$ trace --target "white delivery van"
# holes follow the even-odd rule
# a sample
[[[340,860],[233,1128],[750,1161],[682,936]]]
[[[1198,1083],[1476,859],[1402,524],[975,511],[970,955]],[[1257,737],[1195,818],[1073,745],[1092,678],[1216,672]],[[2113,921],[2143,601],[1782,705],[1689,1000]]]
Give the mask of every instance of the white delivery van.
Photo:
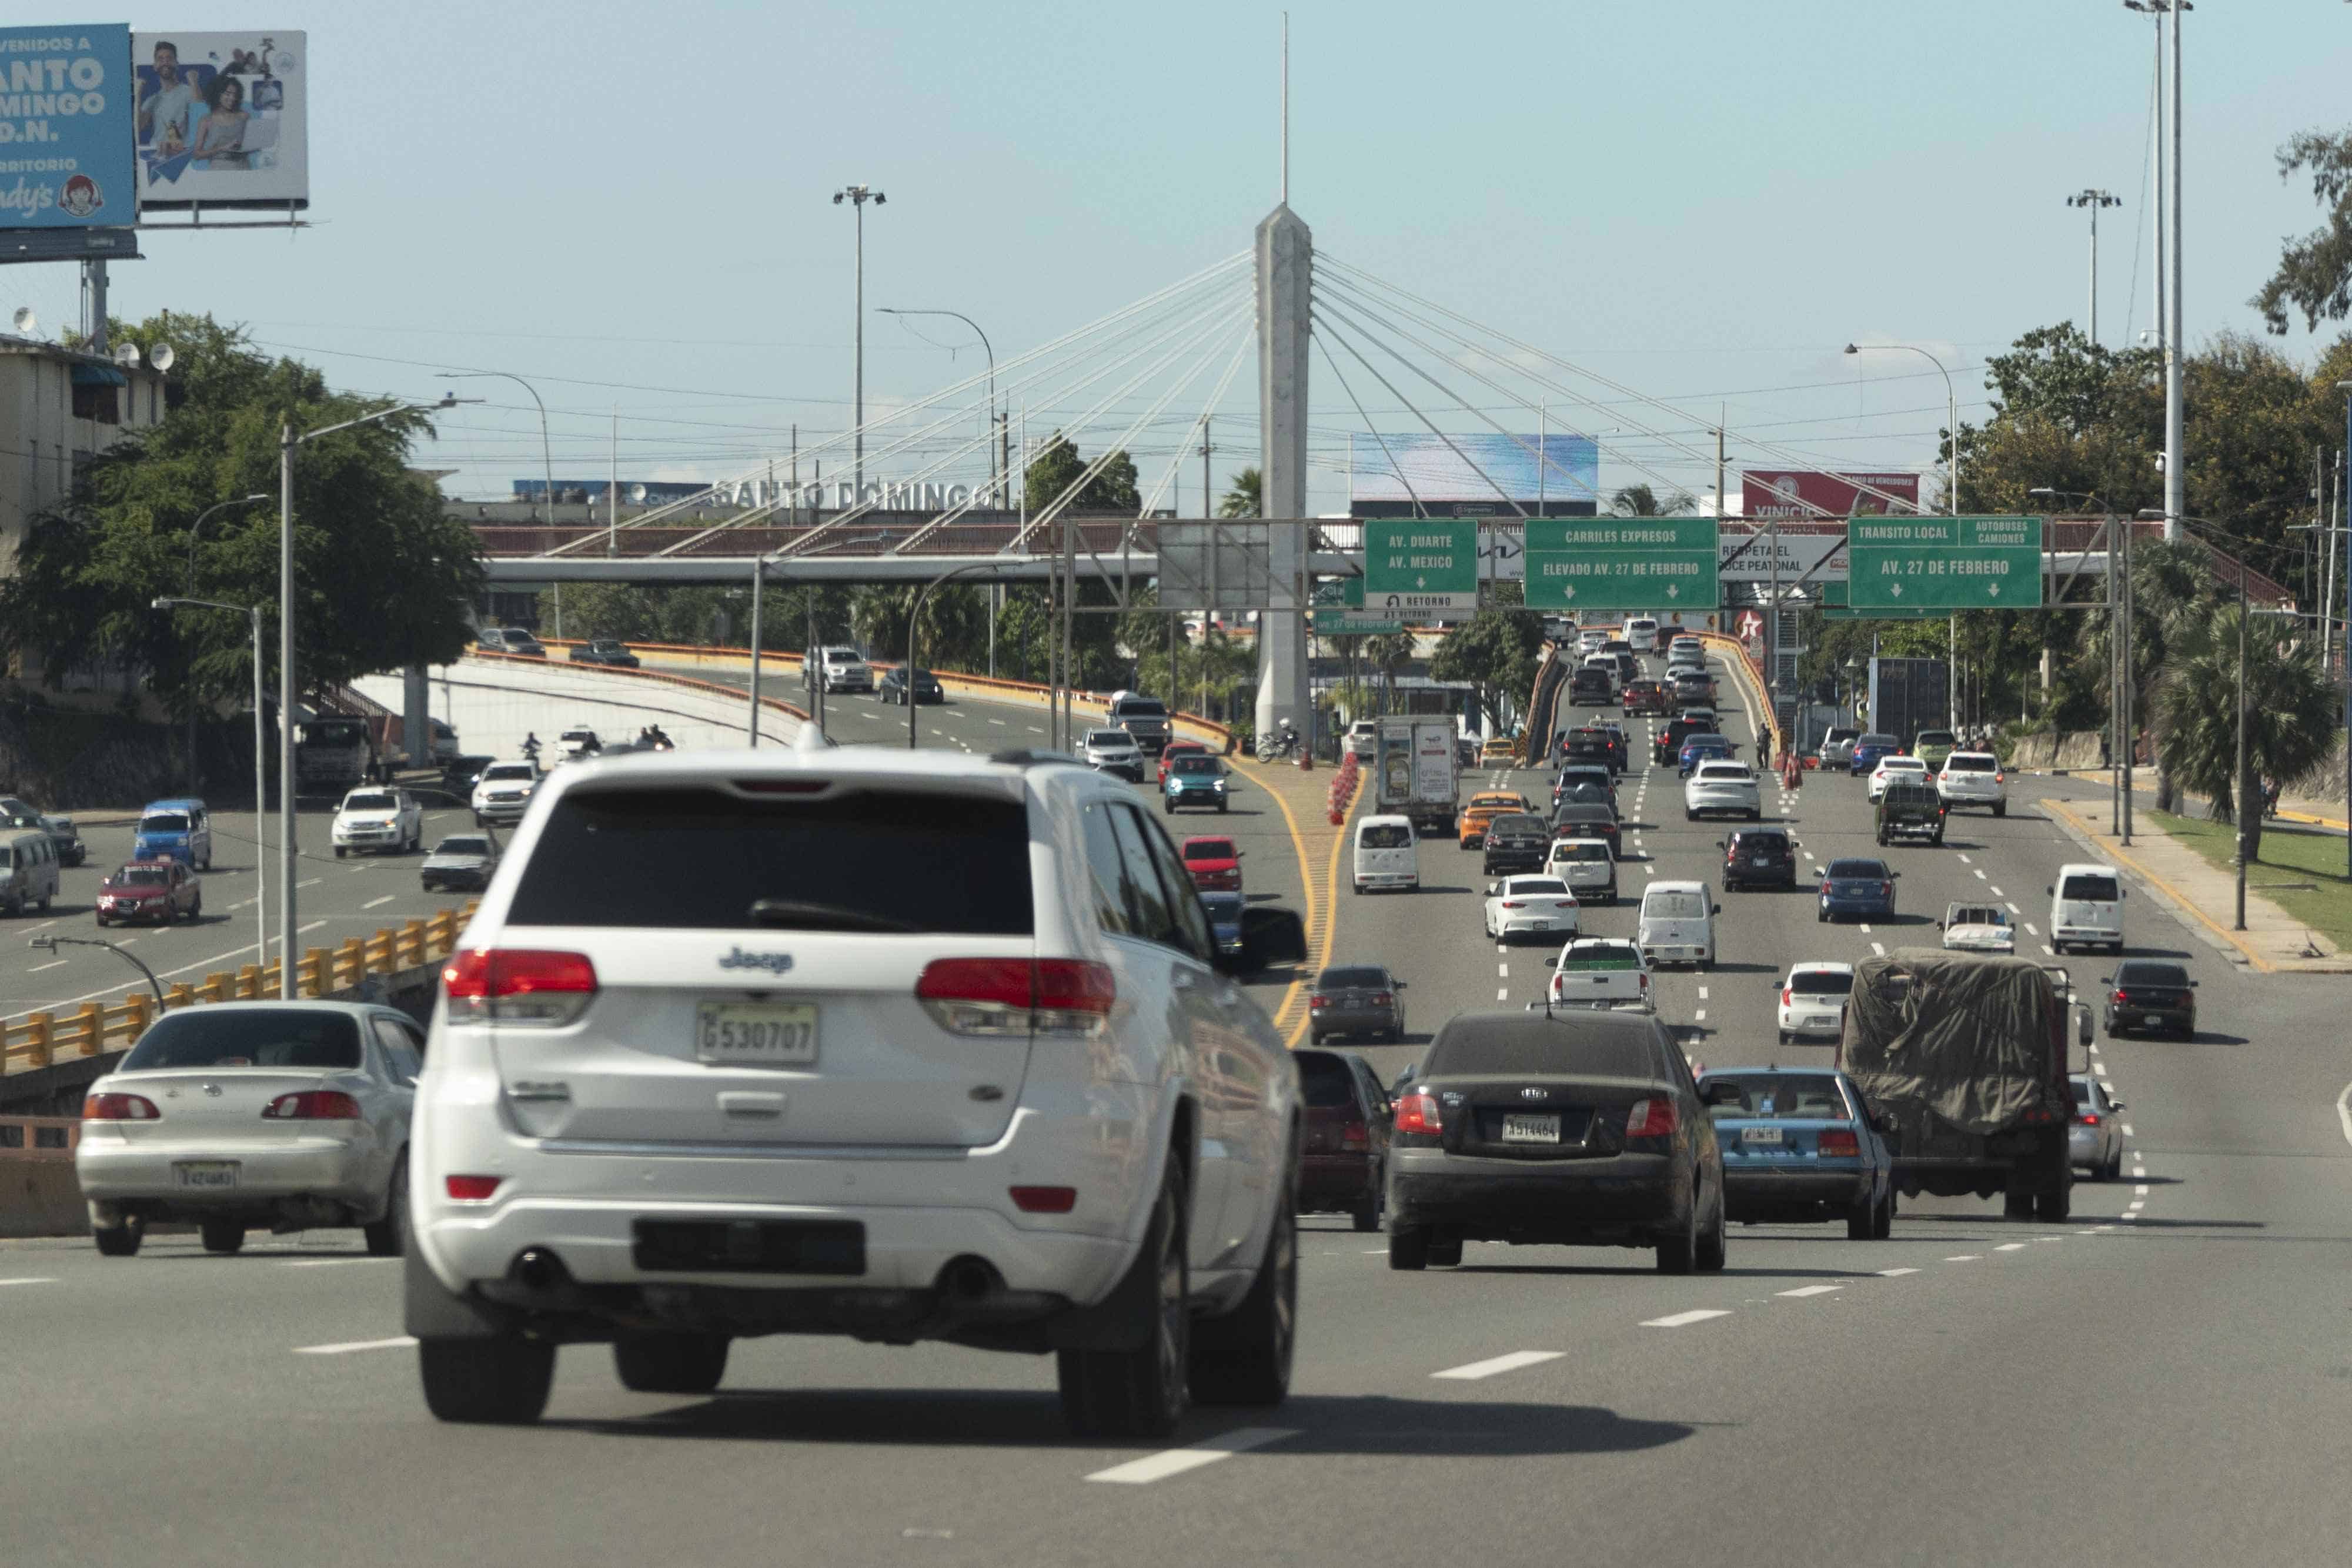
[[[1633,651],[1638,653],[1656,652],[1659,626],[1655,618],[1638,616],[1625,622],[1624,635]]]
[[[1352,883],[1356,894],[1377,889],[1417,891],[1419,883],[1415,831],[1410,817],[1382,814],[1365,817],[1359,821],[1354,837]]]
[[[2048,918],[2053,954],[2063,955],[2071,946],[2087,950],[2101,946],[2120,956],[2125,945],[2124,906],[2126,889],[2114,867],[2091,862],[2060,865],[2056,880],[2047,890],[2053,899]]]
[[[1718,909],[1706,884],[1693,881],[1656,881],[1650,883],[1643,895],[1638,916],[1637,941],[1653,964],[1686,962],[1704,971],[1711,966],[1716,956],[1714,917]]]

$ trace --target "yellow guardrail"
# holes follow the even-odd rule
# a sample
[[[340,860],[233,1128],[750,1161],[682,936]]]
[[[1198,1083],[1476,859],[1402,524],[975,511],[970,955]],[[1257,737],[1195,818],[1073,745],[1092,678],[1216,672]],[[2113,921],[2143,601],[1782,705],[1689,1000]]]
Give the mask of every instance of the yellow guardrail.
[[[137,991],[120,1003],[86,1002],[68,1012],[39,1011],[0,1022],[0,1070],[12,1074],[128,1048],[161,1012],[184,1007],[234,1000],[270,999],[279,995],[281,965],[274,961],[266,966],[247,964],[234,971],[211,971],[201,983],[168,987],[161,1005],[150,993]],[[316,998],[356,987],[369,975],[389,975],[435,962],[451,954],[478,904],[471,901],[461,909],[446,910],[348,939],[336,948],[310,947],[296,960],[296,995]]]

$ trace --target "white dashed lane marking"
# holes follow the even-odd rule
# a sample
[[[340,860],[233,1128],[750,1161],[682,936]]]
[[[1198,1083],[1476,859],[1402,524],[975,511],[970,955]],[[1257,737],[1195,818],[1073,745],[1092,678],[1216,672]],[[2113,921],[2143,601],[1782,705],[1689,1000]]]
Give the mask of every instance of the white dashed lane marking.
[[[413,1347],[417,1342],[414,1337],[404,1335],[369,1341],[339,1343],[302,1347],[297,1347],[296,1354],[317,1355],[332,1355],[382,1350]]]
[[[1544,1351],[1519,1351],[1437,1372],[1431,1375],[1433,1379],[1475,1381],[1563,1357],[1565,1353]]]
[[[1727,1310],[1698,1309],[1643,1322],[1641,1326],[1669,1328],[1678,1328],[1725,1316],[1731,1315]]]
[[[2024,1249],[2028,1244],[2021,1241],[1999,1245],[1994,1250],[2000,1252],[2008,1252]]]
[[[1981,1260],[1981,1255],[1955,1255],[1942,1260],[1948,1263],[1954,1263],[1969,1261]]]
[[[1832,1293],[1843,1288],[1839,1284],[1806,1286],[1777,1292],[1780,1298],[1806,1298]]]
[[[1087,1475],[1085,1480],[1119,1484],[1148,1484],[1226,1459],[1238,1454],[1298,1435],[1298,1429],[1286,1428],[1244,1427],[1209,1438],[1194,1445],[1152,1455]]]
[[[1896,1278],[1917,1273],[1920,1270],[1906,1267],[1878,1270],[1878,1277],[1886,1278]]]
[[[25,1285],[33,1285],[60,1282],[57,1277],[17,1277],[16,1278],[0,1279],[0,1287]]]
[[[1508,999],[1508,987],[1498,988],[1496,998],[1497,1001],[1505,1001]]]
[[[1977,869],[1974,873],[1978,879],[1982,880],[1986,879],[1987,873],[1981,869]]]
[[[1883,943],[1873,941],[1871,945],[1875,956],[1885,956],[1886,951]]]

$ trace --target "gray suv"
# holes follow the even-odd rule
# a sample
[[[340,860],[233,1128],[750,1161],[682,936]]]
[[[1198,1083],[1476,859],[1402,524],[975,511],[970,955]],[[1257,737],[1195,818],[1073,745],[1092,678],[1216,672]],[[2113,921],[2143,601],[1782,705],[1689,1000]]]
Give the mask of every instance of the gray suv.
[[[1169,712],[1160,699],[1129,693],[1119,693],[1111,699],[1107,716],[1109,725],[1128,731],[1141,750],[1156,756],[1164,748],[1171,735]]]

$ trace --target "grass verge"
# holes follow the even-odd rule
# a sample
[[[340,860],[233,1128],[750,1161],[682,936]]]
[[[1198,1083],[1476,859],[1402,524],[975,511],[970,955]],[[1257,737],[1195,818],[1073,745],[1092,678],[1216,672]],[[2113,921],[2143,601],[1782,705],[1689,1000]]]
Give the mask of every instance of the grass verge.
[[[2258,858],[2249,869],[2247,890],[2272,901],[2290,915],[2334,941],[2340,950],[2352,950],[2352,879],[2346,878],[2344,840],[2310,833],[2282,831],[2274,824],[2265,828]],[[2143,814],[2178,841],[2198,852],[2220,871],[2234,872],[2235,826],[2146,810]]]

